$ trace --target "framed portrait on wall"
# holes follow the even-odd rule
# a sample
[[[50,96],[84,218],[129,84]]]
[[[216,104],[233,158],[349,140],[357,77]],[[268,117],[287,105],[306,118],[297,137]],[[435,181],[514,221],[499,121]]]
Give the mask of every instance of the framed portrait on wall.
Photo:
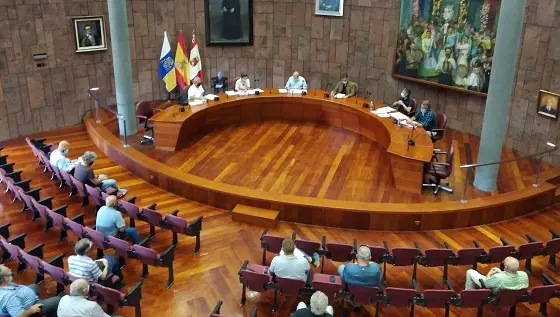
[[[550,92],[544,90],[540,90],[537,105],[537,113],[544,116],[556,119],[558,119],[558,108],[560,101],[560,95]]]
[[[393,77],[484,96],[487,94],[490,80],[501,0],[400,0],[401,4],[397,37],[397,41],[393,71]]]
[[[253,0],[205,0],[205,17],[206,45],[253,45]]]
[[[107,49],[106,32],[103,16],[81,16],[79,17],[73,17],[72,19],[74,27],[76,46],[76,52],[88,52],[105,50]]]
[[[315,0],[315,15],[333,16],[342,17],[343,15],[343,10],[344,0]]]

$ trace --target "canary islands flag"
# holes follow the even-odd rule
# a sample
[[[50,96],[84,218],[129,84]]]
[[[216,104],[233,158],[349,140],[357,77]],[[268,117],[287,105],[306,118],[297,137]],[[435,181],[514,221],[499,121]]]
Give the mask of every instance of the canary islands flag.
[[[159,65],[159,75],[161,79],[165,82],[167,91],[170,92],[176,87],[177,83],[176,78],[175,67],[173,58],[171,54],[171,49],[170,44],[168,40],[167,32],[164,32],[164,37],[162,49],[160,56]]]

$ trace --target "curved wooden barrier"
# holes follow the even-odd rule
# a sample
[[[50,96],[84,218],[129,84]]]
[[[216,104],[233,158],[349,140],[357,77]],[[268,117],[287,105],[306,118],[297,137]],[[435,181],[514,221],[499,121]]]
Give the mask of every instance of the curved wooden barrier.
[[[450,229],[491,223],[525,215],[552,205],[555,188],[552,184],[544,183],[537,187],[530,187],[503,194],[470,200],[466,203],[456,202],[424,203],[376,203],[345,201],[288,195],[282,195],[216,182],[179,171],[155,160],[133,148],[126,148],[122,146],[119,138],[111,133],[110,129],[104,124],[98,124],[91,118],[86,118],[85,124],[92,141],[113,160],[126,168],[134,174],[156,186],[176,194],[198,202],[231,211],[237,204],[241,204],[280,211],[280,220],[325,226],[357,229],[402,231],[415,230]],[[264,97],[253,97],[240,102],[237,97],[228,102],[224,101],[207,104],[204,109],[196,109],[188,117],[203,119],[192,122],[213,122],[217,125],[225,124],[223,112],[216,110],[239,109],[254,109],[253,101]],[[369,137],[366,127],[368,122],[373,124],[371,120],[333,120],[344,126],[344,122],[361,122],[353,131]],[[337,107],[343,111],[359,118],[372,115],[361,109],[359,101],[357,106]],[[392,150],[391,143],[399,138],[399,134],[389,133],[389,139],[383,134],[378,132],[373,135],[378,141],[385,137],[388,152]],[[314,104],[314,96],[300,98],[302,105]],[[203,126],[182,128],[185,120],[177,118],[178,129],[198,129]],[[325,105],[325,100],[321,100],[321,109],[332,109],[337,106]],[[176,111],[175,117],[189,114]],[[396,128],[389,123],[386,129]],[[375,120],[386,126],[383,120]],[[276,98],[296,98],[294,97],[271,97]],[[322,114],[321,118],[328,118]]]

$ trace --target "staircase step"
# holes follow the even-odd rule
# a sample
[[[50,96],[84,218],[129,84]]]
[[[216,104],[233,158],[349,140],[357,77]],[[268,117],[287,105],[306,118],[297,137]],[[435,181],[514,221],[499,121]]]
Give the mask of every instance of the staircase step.
[[[266,209],[239,204],[235,206],[232,212],[232,218],[234,221],[246,223],[261,226],[267,228],[274,228],[278,221],[279,212],[274,210]]]

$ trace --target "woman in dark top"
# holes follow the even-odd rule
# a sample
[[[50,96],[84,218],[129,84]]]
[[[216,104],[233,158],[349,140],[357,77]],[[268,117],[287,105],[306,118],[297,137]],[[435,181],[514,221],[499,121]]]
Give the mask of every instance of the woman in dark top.
[[[392,104],[392,107],[396,109],[400,112],[410,117],[413,111],[414,101],[410,98],[411,92],[411,90],[407,88],[404,88],[398,100]]]
[[[240,13],[240,4],[239,0],[223,0],[222,3],[223,18],[222,23],[222,37],[225,39],[238,39],[243,37],[243,33],[242,29]]]

